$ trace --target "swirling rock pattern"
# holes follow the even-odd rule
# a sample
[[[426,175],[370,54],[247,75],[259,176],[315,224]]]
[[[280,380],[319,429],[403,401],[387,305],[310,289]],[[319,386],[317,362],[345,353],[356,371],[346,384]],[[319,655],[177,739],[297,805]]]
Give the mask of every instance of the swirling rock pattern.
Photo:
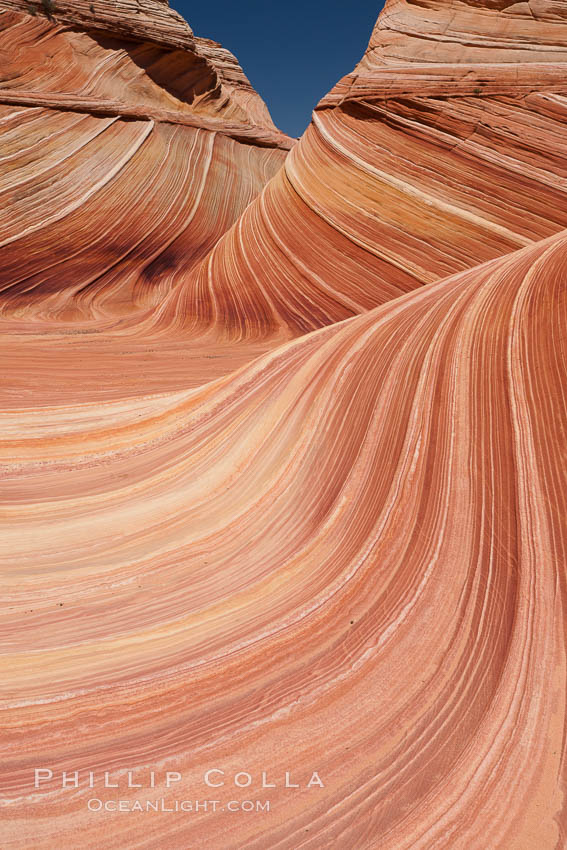
[[[137,29],[128,48],[94,36],[79,2],[49,20],[2,2],[12,64],[2,89],[2,359],[5,366],[0,420],[2,848],[185,848],[445,850],[559,850],[565,846],[567,455],[567,229],[565,196],[565,4],[389,3],[360,66],[323,100],[297,146],[263,121],[256,97],[229,75],[214,45],[200,41],[156,0],[144,7],[172,30],[159,58],[133,72],[147,46]],[[217,812],[89,812],[92,796],[104,802],[149,797],[218,798]],[[163,70],[181,52],[197,74],[166,91]],[[269,798],[269,812],[228,811],[227,800]],[[44,42],[70,61],[40,73]],[[226,786],[205,789],[201,778],[208,769],[224,770]],[[79,788],[61,788],[61,771],[80,771]],[[53,779],[33,788],[37,767],[53,770]],[[23,60],[28,50],[37,51],[37,81]],[[167,785],[167,770],[184,777],[174,793]],[[239,789],[231,778],[245,771],[252,784]],[[477,64],[486,64],[486,92],[480,89]]]
[[[0,314],[17,319],[14,325],[4,323],[0,349],[11,367],[5,382],[5,403],[21,406],[22,396],[34,404],[128,396],[197,384],[246,362],[274,344],[272,340],[254,340],[238,351],[219,340],[201,341],[171,334],[157,345],[142,322],[147,311],[162,304],[165,295],[203,258],[280,167],[293,141],[274,128],[266,108],[231,54],[213,42],[193,36],[189,27],[163,3],[153,1],[138,15],[122,3],[106,3],[100,19],[92,14],[82,28],[83,4],[57,6],[56,18],[28,13],[30,3],[0,3],[0,127],[3,155],[0,161]]]
[[[195,315],[191,294],[210,278],[216,299],[223,306],[219,319],[242,333],[249,316],[254,315],[254,327],[245,333],[270,333],[274,327],[284,327],[295,335],[361,313],[409,290],[535,242],[567,227],[566,167],[567,71],[567,6],[563,3],[541,5],[517,4],[503,15],[496,4],[432,3],[425,13],[422,5],[397,1],[386,5],[361,64],[321,101],[303,138],[286,159],[284,167],[193,274],[192,280],[171,297],[192,309],[176,308],[179,313]],[[310,234],[309,246],[301,241],[302,222]],[[246,309],[238,312],[235,303],[247,298]]]

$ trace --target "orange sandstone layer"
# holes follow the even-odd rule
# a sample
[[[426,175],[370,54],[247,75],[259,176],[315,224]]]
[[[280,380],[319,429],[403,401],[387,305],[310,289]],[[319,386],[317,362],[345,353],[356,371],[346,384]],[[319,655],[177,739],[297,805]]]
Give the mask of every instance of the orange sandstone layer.
[[[0,43],[3,59],[0,99],[11,93],[15,96],[60,97],[69,91],[89,107],[89,99],[98,95],[118,109],[144,105],[149,108],[173,109],[178,112],[217,115],[236,124],[247,125],[248,133],[258,135],[261,128],[267,131],[266,142],[289,148],[289,140],[275,128],[265,104],[253,89],[234,56],[215,42],[194,36],[189,25],[163,0],[105,0],[96,4],[80,0],[66,0],[47,3],[40,0],[3,0],[0,4],[2,33]]]
[[[7,366],[2,387],[3,404],[47,404],[57,398],[74,401],[145,393],[201,382],[224,373],[228,361],[233,369],[267,349],[264,340],[238,352],[217,340],[161,339],[160,344],[140,326],[123,334],[122,319],[128,323],[152,310],[202,259],[280,167],[293,141],[275,129],[264,103],[253,90],[233,56],[214,42],[194,37],[189,26],[163,2],[128,4],[116,1],[102,4],[57,3],[51,15],[41,3],[0,2],[0,310],[0,355]]]
[[[2,758],[1,850],[54,850],[58,847],[246,850],[560,850],[565,844],[567,413],[566,3],[389,2],[362,61],[321,103],[298,145],[277,131],[231,54],[201,38],[161,1],[61,2],[46,16],[44,6],[0,0],[0,357],[3,365],[0,417],[0,750]],[[217,800],[217,811],[89,811],[88,801]],[[229,811],[230,800],[269,801],[269,811]],[[62,788],[62,772],[79,771],[79,788]],[[34,767],[53,772],[34,789]]]
[[[357,318],[311,334],[202,389],[128,402],[85,405],[3,414],[2,581],[3,791],[10,803],[2,846],[50,848],[74,841],[84,847],[101,848],[110,834],[115,847],[322,848],[543,848],[561,847],[564,769],[567,484],[564,445],[566,429],[567,232],[417,291]],[[270,799],[270,811],[254,816],[244,813],[92,814],[86,801],[147,798],[148,769],[156,771],[154,797],[173,797],[163,783],[166,769],[183,775],[182,798],[242,799],[230,777],[242,770],[254,778],[243,799]],[[108,773],[121,790],[88,787],[88,770]],[[82,784],[73,794],[61,790],[61,770],[79,770]],[[207,789],[202,776],[211,767],[224,771],[227,787]],[[36,766],[51,768],[54,779],[29,789]],[[127,770],[145,778],[144,791],[125,789]],[[306,787],[314,770],[325,786]],[[262,770],[275,788],[260,789]],[[284,787],[286,770],[300,789]]]
[[[219,324],[241,334],[268,333],[283,327],[295,335],[362,312],[421,285],[533,243],[567,227],[567,4],[559,3],[516,4],[443,2],[417,3],[390,0],[380,17],[363,60],[316,108],[311,125],[286,160],[283,168],[183,285],[170,296],[179,316],[194,315],[193,293],[203,291],[206,279],[212,280]],[[205,322],[208,303],[199,304]]]
[[[292,141],[276,130],[262,101],[251,88],[232,55],[214,44],[194,39],[188,26],[162,3],[154,0],[126,34],[116,21],[115,31],[102,31],[83,20],[84,29],[69,25],[65,5],[56,7],[57,18],[2,8],[10,5],[30,9],[30,3],[0,3],[0,135],[3,155],[0,160],[0,255],[0,310],[17,316],[103,316],[159,302],[164,292],[212,247],[281,164]],[[184,47],[174,48],[160,29],[161,11],[188,30]],[[93,21],[99,26],[114,24],[103,15]],[[100,4],[122,13],[123,3]],[[239,74],[226,74],[231,59]]]
[[[443,2],[428,9],[393,1],[381,15],[363,60],[320,104],[307,131],[284,162],[286,139],[263,120],[236,72],[229,75],[223,51],[188,34],[185,51],[134,42],[116,44],[93,29],[70,29],[53,20],[6,11],[6,45],[12,64],[2,87],[7,130],[15,134],[16,146],[5,165],[6,238],[0,310],[17,321],[6,325],[0,355],[15,362],[7,381],[7,398],[32,397],[39,404],[183,389],[226,373],[288,339],[361,313],[424,284],[533,243],[567,227],[566,60],[563,5],[526,10]],[[52,152],[34,134],[49,121],[55,125]],[[54,63],[44,44],[57,46],[68,59]],[[436,49],[418,50],[422,26]],[[122,361],[120,375],[110,367],[116,356]],[[33,73],[22,57],[34,55]],[[61,138],[71,155],[59,156]],[[84,363],[100,363],[100,370],[84,369]],[[233,123],[246,112],[248,123]],[[45,359],[46,344],[55,363]]]

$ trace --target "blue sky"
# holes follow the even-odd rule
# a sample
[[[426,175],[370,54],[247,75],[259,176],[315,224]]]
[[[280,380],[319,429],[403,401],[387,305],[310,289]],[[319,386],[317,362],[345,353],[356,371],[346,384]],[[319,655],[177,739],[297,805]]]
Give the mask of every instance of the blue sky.
[[[359,61],[366,47],[374,24],[383,5],[379,0],[356,0],[350,4],[333,0],[288,0],[279,3],[266,0],[196,0],[170,0],[170,5],[182,14],[197,35],[214,39],[234,53],[255,88],[265,100],[278,127],[293,136],[300,136],[309,122],[312,109],[322,96]]]

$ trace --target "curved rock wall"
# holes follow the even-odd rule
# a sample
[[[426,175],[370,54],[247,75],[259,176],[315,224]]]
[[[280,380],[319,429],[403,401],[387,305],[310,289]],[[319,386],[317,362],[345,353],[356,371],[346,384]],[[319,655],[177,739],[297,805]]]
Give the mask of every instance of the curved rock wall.
[[[285,161],[284,168],[219,243],[173,300],[185,306],[210,278],[217,301],[224,305],[218,315],[222,329],[236,325],[236,333],[270,334],[278,326],[294,335],[364,311],[419,286],[533,243],[567,227],[567,145],[564,128],[567,116],[567,13],[565,4],[545,4],[532,11],[520,3],[500,13],[495,4],[431,3],[429,7],[397,1],[386,4],[362,62],[319,103],[309,128]],[[194,311],[175,307],[176,312],[193,317]],[[246,306],[241,312],[234,308],[244,297]]]
[[[0,94],[0,356],[3,367],[0,419],[0,745],[2,749],[1,848],[48,850],[61,847],[250,850],[557,850],[564,846],[567,595],[567,267],[565,3],[389,3],[363,60],[320,104],[297,146],[268,124],[259,100],[224,67],[218,46],[195,38],[161,2],[146,2],[174,41],[146,42],[125,18],[111,38],[83,24],[84,4],[62,4],[51,20],[0,1],[4,56]],[[219,800],[217,811],[119,811],[113,802],[162,799]],[[262,811],[229,810],[233,800],[270,801]],[[52,773],[34,788],[35,767]],[[167,771],[183,780],[167,788]],[[89,810],[91,798],[111,810]]]

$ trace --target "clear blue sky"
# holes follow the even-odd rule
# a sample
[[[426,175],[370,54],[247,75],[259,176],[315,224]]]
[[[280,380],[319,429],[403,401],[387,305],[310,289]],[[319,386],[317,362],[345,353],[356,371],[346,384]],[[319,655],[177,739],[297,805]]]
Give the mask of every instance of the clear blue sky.
[[[324,94],[359,61],[367,45],[373,26],[383,5],[382,0],[357,0],[347,3],[334,0],[229,0],[170,0],[170,5],[182,14],[197,35],[218,41],[235,54],[254,87],[264,99],[277,126],[292,136],[300,136],[309,122],[312,109]]]

